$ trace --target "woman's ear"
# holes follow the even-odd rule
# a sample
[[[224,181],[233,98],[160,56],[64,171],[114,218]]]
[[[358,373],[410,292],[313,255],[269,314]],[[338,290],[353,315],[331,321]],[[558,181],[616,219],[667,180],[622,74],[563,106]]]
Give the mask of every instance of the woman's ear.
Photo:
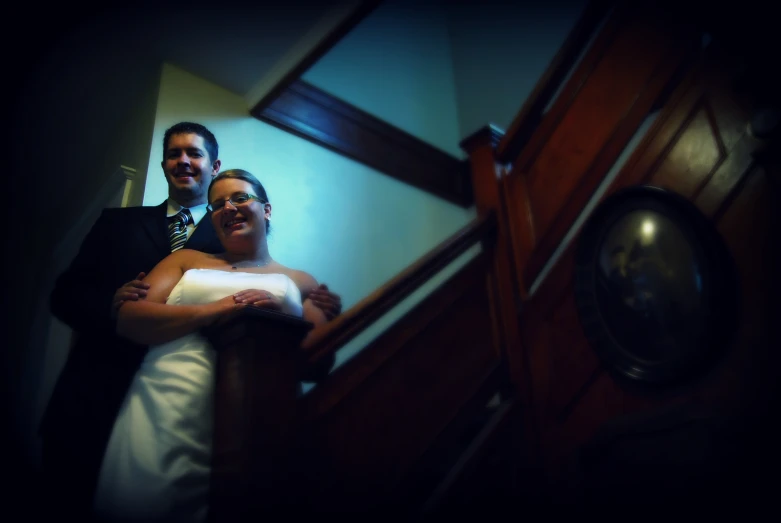
[[[270,221],[272,207],[270,203],[265,203],[264,206],[264,215],[265,219]]]

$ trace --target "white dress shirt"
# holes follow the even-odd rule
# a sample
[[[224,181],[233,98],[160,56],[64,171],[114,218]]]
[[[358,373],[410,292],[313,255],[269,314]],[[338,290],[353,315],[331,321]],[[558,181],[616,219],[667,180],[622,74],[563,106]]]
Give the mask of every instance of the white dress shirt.
[[[207,203],[186,208],[190,211],[193,221],[187,225],[187,235],[188,241],[191,236],[195,228],[203,217],[207,214]],[[181,210],[185,208],[175,201],[169,198],[167,201],[167,217],[171,217],[177,214]]]

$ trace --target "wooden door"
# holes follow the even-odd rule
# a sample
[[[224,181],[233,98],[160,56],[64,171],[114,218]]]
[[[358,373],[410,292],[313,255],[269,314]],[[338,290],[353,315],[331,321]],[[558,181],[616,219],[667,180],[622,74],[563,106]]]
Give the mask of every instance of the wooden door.
[[[751,131],[750,121],[769,99],[760,97],[757,69],[748,66],[746,57],[715,41],[702,52],[694,52],[692,61],[680,60],[676,74],[668,74],[663,61],[671,62],[661,42],[673,42],[662,35],[657,52],[647,49],[638,54],[665,56],[652,74],[673,89],[660,89],[656,105],[663,104],[660,114],[602,199],[625,187],[644,183],[672,190],[693,202],[718,230],[734,260],[741,293],[736,335],[719,360],[702,375],[674,386],[648,387],[616,377],[597,356],[584,335],[576,305],[573,283],[576,237],[524,305],[521,323],[522,337],[532,375],[532,404],[538,439],[536,453],[549,480],[556,485],[572,484],[578,471],[576,458],[598,431],[623,419],[652,419],[673,411],[673,406],[705,406],[713,412],[739,416],[747,423],[736,445],[758,445],[765,418],[776,405],[780,340],[777,327],[780,308],[777,304],[781,256],[779,252],[781,201],[778,159],[768,142]],[[547,201],[535,201],[534,186],[550,183],[552,173],[534,169],[557,166],[537,160],[546,147],[563,147],[555,138],[566,134],[565,125],[573,136],[595,132],[566,108],[556,121],[544,121],[515,165],[522,167],[509,175],[506,194],[513,222],[517,269],[524,279],[522,292],[528,292],[531,284],[610,166],[598,163],[612,145],[608,139],[588,150],[569,152],[575,155],[593,155],[569,176],[576,191],[565,195],[568,185],[552,185],[548,192],[538,191],[538,198],[548,197]],[[603,134],[620,133],[620,119]],[[588,91],[583,88],[569,107],[577,107],[577,97]],[[626,34],[624,45],[632,45],[631,34]],[[556,125],[559,132],[544,129]],[[771,448],[755,447],[759,453]]]

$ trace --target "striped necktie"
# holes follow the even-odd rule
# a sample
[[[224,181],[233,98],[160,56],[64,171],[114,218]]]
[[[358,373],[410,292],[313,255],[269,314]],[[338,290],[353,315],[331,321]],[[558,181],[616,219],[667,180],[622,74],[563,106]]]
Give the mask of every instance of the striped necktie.
[[[188,209],[182,209],[179,213],[169,218],[169,223],[168,228],[171,247],[171,253],[183,247],[187,240],[187,225],[192,222],[192,217]]]

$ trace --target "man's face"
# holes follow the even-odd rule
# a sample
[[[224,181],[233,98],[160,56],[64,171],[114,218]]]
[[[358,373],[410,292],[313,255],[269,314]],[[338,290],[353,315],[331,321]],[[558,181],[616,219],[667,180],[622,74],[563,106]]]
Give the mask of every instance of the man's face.
[[[220,161],[211,159],[206,150],[203,137],[193,133],[171,135],[162,164],[169,188],[169,196],[180,204],[187,207],[207,203],[207,189],[212,179],[219,171]]]

